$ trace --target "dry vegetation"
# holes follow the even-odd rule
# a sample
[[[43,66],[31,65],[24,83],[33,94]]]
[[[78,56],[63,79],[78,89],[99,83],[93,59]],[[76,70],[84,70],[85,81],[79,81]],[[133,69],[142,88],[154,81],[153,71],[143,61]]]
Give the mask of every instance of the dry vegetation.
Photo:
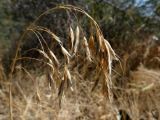
[[[158,120],[160,111],[159,103],[160,99],[160,75],[159,66],[155,69],[154,61],[157,61],[156,65],[159,65],[160,54],[158,43],[150,44],[151,40],[147,40],[150,46],[148,44],[142,43],[137,47],[132,47],[136,50],[129,53],[124,53],[119,60],[108,42],[104,37],[96,21],[84,11],[79,8],[71,6],[59,6],[43,13],[29,26],[21,37],[17,48],[15,57],[14,57],[9,75],[5,76],[3,68],[0,62],[0,119],[5,120],[9,119],[13,120],[63,120],[131,120],[129,119],[138,120]],[[57,34],[57,33],[45,27],[36,24],[41,18],[58,10],[65,10],[67,14],[74,13],[73,15],[80,13],[81,16],[86,16],[90,23],[89,34],[87,34],[80,21],[81,20],[73,21],[74,23],[69,24],[65,31],[66,37],[63,41]],[[40,55],[37,59],[35,56],[24,56],[20,50],[26,42],[28,35],[35,36],[39,42],[39,47],[31,48],[25,51],[30,53],[35,52]],[[48,44],[46,41],[46,35],[52,39],[52,43]],[[112,67],[112,60],[117,60],[118,62]],[[30,61],[28,65],[27,61]]]

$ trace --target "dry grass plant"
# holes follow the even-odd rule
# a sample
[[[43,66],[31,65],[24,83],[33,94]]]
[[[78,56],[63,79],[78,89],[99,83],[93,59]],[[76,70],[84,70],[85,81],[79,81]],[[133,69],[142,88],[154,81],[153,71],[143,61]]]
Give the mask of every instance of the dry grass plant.
[[[94,72],[92,77],[86,77],[90,81],[95,80],[92,91],[99,84],[97,83],[102,83],[102,89],[104,93],[109,99],[111,105],[113,101],[112,86],[111,74],[112,68],[112,61],[118,59],[115,53],[108,42],[104,37],[98,25],[94,19],[87,13],[83,10],[77,7],[69,5],[62,5],[55,8],[50,9],[39,16],[26,30],[21,37],[16,51],[16,54],[11,67],[11,71],[9,75],[10,83],[9,87],[10,113],[10,119],[13,120],[14,117],[13,112],[14,103],[13,102],[13,97],[12,89],[14,81],[13,80],[14,76],[13,75],[14,71],[17,69],[24,72],[32,79],[36,95],[38,100],[40,101],[43,99],[40,94],[39,88],[37,87],[37,83],[29,71],[19,64],[19,61],[26,60],[32,60],[44,63],[47,67],[47,75],[49,83],[49,88],[52,88],[54,84],[55,94],[57,92],[60,105],[61,105],[61,101],[69,89],[73,91],[78,88],[75,88],[76,82],[80,82],[77,76],[80,76],[82,80],[87,76]],[[62,41],[60,37],[56,35],[56,33],[45,27],[37,25],[37,22],[45,15],[53,13],[59,10],[63,10],[69,12],[74,13],[78,12],[87,17],[91,23],[91,28],[95,28],[95,32],[91,33],[89,37],[85,36],[85,31],[77,21],[75,30],[70,24],[68,36],[66,39],[68,41]],[[26,56],[21,57],[20,53],[20,49],[22,44],[25,40],[25,36],[30,32],[34,33],[38,40],[39,40],[40,48],[33,48],[27,51],[28,52],[33,51],[37,51],[41,55],[43,59],[40,59],[32,57],[24,57]],[[44,36],[40,33],[44,32],[51,36],[53,40],[53,44],[57,44],[61,51],[59,51],[64,57],[60,57],[55,53],[51,49],[48,44],[45,40]],[[18,83],[15,84],[19,90],[27,103],[25,107],[25,110],[20,118],[25,118],[28,110],[31,106],[32,102],[32,98],[27,98],[24,93],[24,92]],[[90,71],[87,66],[94,66]],[[52,108],[47,108],[50,109]]]

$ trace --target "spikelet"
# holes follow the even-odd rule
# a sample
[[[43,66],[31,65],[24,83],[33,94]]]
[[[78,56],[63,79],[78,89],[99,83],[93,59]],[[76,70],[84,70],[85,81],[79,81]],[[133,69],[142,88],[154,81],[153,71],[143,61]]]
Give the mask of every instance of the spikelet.
[[[40,54],[44,56],[44,58],[48,59],[49,63],[53,65],[53,63],[49,56],[48,56],[46,52],[39,49],[32,49],[38,51]]]
[[[105,38],[104,40],[106,47],[107,48],[108,48],[111,54],[112,60],[118,60],[118,59],[116,54],[109,43]]]
[[[74,33],[72,27],[70,25],[70,33],[71,45],[71,50],[73,50],[74,41],[75,37],[74,39]]]
[[[75,40],[74,51],[73,50],[74,54],[76,54],[78,49],[79,43],[79,37],[80,31],[78,25],[76,28],[76,39]]]
[[[61,44],[61,49],[63,54],[66,58],[67,59],[67,63],[69,63],[71,55],[70,54]]]
[[[46,32],[54,38],[58,43],[62,43],[59,37],[54,33],[50,30],[44,27],[40,26],[37,26],[33,28],[28,28],[28,31],[30,29],[34,30],[35,28],[35,30],[44,31]]]
[[[70,88],[73,92],[73,89],[71,85],[72,85],[71,75],[69,70],[67,66],[65,64],[64,71],[64,76],[66,77],[64,77],[67,81],[67,87],[71,87]]]
[[[50,50],[49,51],[50,54],[54,60],[56,65],[58,66],[60,64],[57,58],[54,53]]]
[[[100,51],[104,52],[103,41],[102,36],[98,31],[96,35],[97,35],[97,38],[99,46],[99,51]]]
[[[49,61],[45,63],[52,69],[53,72],[54,70],[53,63],[51,58],[50,58],[46,52],[39,49],[34,48],[29,50],[34,50],[39,52],[42,56],[48,60]],[[23,57],[18,59],[23,59],[23,58],[35,60],[40,61],[38,59],[27,57]]]
[[[89,39],[89,48],[92,53],[92,55],[96,55],[96,50],[95,43],[93,35],[91,35]]]
[[[92,61],[91,56],[90,50],[88,44],[86,37],[83,38],[85,48],[86,50],[85,49],[87,58],[89,61]]]

